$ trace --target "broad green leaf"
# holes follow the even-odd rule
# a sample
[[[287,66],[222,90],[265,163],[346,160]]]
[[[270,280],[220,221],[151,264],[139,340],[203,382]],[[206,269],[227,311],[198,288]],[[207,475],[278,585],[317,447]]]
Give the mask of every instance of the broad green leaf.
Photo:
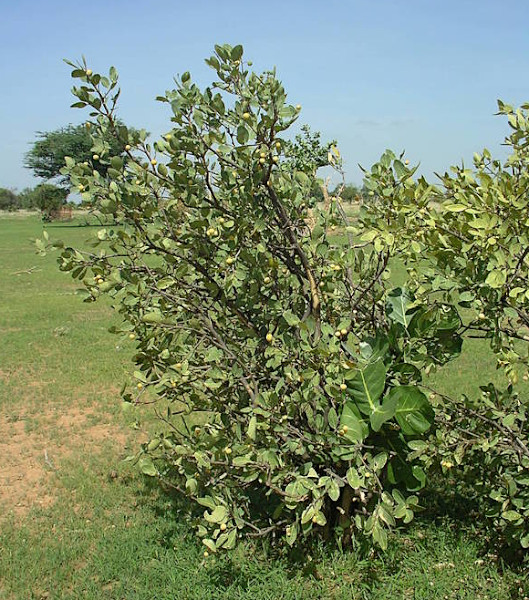
[[[378,432],[384,423],[392,419],[395,415],[398,400],[395,396],[386,395],[381,405],[376,405],[374,411],[370,415],[370,421],[373,431]]]
[[[356,443],[363,441],[369,435],[369,428],[365,420],[361,416],[359,411],[354,402],[350,401],[347,401],[344,406],[341,417],[340,422],[341,427],[347,426],[347,430],[344,434],[344,437],[350,441]]]
[[[403,288],[395,288],[389,292],[386,303],[386,313],[389,319],[402,325],[407,331],[412,316],[407,313],[411,309],[412,300],[407,290]]]
[[[378,401],[384,389],[386,380],[386,368],[382,360],[377,360],[376,362],[370,363],[364,367],[355,371],[351,379],[348,379],[348,392],[353,399],[360,412],[367,415],[371,415],[375,410],[378,405]]]
[[[208,522],[215,523],[222,523],[226,519],[227,515],[227,510],[225,506],[218,505],[211,513],[205,512],[204,517]]]
[[[158,472],[151,458],[147,456],[142,456],[139,460],[138,464],[141,472],[145,475],[153,477],[157,475]]]
[[[425,433],[430,427],[433,422],[434,414],[432,409],[426,396],[421,390],[414,386],[399,386],[391,389],[385,398],[389,399],[396,400],[396,406],[395,417],[402,431],[406,435],[419,435]]]

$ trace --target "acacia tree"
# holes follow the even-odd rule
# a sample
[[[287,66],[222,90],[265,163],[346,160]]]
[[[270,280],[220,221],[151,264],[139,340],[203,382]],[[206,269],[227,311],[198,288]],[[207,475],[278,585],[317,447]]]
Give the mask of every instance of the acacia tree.
[[[388,527],[411,520],[426,477],[414,450],[432,428],[434,414],[427,396],[418,387],[422,369],[444,362],[459,351],[459,317],[448,301],[426,306],[413,299],[405,289],[391,289],[386,275],[391,252],[354,234],[338,197],[323,209],[309,212],[317,171],[312,152],[304,161],[285,137],[302,109],[287,103],[285,92],[274,71],[250,72],[241,46],[222,45],[208,61],[218,79],[202,91],[185,72],[173,90],[158,98],[171,109],[171,128],[152,146],[117,124],[117,72],[112,67],[107,77],[92,72],[85,63],[72,64],[77,106],[91,109],[93,151],[107,170],[105,178],[89,164],[68,157],[63,172],[103,213],[112,214],[121,226],[97,232],[95,252],[62,247],[60,266],[85,284],[87,302],[109,294],[124,320],[116,331],[137,343],[135,389],[123,394],[130,403],[153,402],[165,428],[137,456],[143,473],[156,477],[192,500],[203,512],[196,524],[208,552],[232,548],[242,536],[268,536],[294,544],[316,534],[329,535],[334,530],[343,542],[364,534],[385,548]],[[342,225],[349,231],[345,246],[327,236],[328,226]],[[339,152],[333,147],[326,160],[340,171]],[[111,135],[126,149],[123,156],[112,154]],[[43,252],[47,241],[38,241]]]
[[[24,166],[32,171],[36,176],[49,181],[55,180],[62,186],[68,186],[69,182],[68,176],[60,172],[64,166],[66,157],[71,157],[77,162],[91,162],[94,169],[104,176],[106,172],[106,166],[93,159],[94,153],[92,149],[93,141],[89,130],[90,124],[71,125],[47,132],[37,132],[37,139],[25,156]],[[112,155],[119,155],[123,153],[124,147],[115,136],[110,136],[104,141],[110,145]]]

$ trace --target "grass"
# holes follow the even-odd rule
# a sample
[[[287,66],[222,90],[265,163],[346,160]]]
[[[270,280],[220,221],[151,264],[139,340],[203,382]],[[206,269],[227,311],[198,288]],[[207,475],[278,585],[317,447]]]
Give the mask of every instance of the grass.
[[[116,319],[107,303],[83,304],[75,295],[76,284],[65,274],[59,272],[52,254],[43,259],[36,256],[29,239],[39,236],[43,226],[35,216],[0,219],[0,434],[0,600],[45,599],[207,600],[212,599],[282,600],[327,599],[506,599],[529,597],[529,587],[523,575],[488,552],[486,534],[468,517],[456,496],[444,498],[450,510],[440,509],[434,497],[412,526],[391,536],[386,554],[342,553],[334,549],[314,549],[312,562],[305,556],[296,561],[248,544],[241,545],[233,555],[203,560],[203,548],[180,514],[178,501],[150,486],[123,458],[137,448],[151,422],[145,412],[122,413],[118,387],[127,376],[134,347],[130,341],[106,333]],[[458,391],[475,389],[476,375],[494,368],[486,346],[476,341],[459,362],[434,375],[440,385]],[[95,229],[74,224],[48,225],[49,235],[79,246]]]

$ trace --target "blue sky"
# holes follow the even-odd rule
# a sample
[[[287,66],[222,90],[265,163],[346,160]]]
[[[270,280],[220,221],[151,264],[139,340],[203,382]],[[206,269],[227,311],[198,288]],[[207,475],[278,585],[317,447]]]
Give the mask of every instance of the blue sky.
[[[89,2],[49,0],[0,1],[0,71],[2,86],[0,97],[0,187],[22,188],[39,182],[22,165],[23,157],[36,133],[83,121],[83,112],[70,108],[72,79],[62,58],[78,59],[83,53],[95,72],[115,65],[120,74],[122,95],[120,115],[126,123],[158,133],[168,129],[169,115],[166,107],[153,99],[171,87],[173,75],[189,70],[200,85],[210,83],[213,74],[202,60],[211,54],[214,43],[244,44],[246,56],[259,70],[275,66],[293,104],[303,104],[300,122],[322,132],[323,139],[338,139],[349,181],[361,183],[361,174],[356,163],[369,167],[385,149],[405,150],[412,163],[420,161],[425,175],[445,170],[452,164],[470,160],[474,151],[487,147],[502,157],[501,141],[508,130],[503,119],[494,116],[497,97],[516,105],[529,100],[529,2],[525,0],[348,0],[241,1],[237,0],[157,0],[93,0]]]

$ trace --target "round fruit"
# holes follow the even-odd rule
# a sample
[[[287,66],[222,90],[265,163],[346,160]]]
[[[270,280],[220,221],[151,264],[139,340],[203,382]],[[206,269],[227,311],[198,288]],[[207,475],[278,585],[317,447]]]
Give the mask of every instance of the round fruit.
[[[132,340],[134,340],[136,336],[135,335],[134,333],[130,333],[129,335],[129,339]]]
[[[340,332],[342,336],[346,336],[348,332],[347,333],[347,329],[343,328],[345,329],[341,329]]]
[[[271,333],[267,333],[266,337],[266,341],[269,343],[271,343],[273,340],[273,335]]]
[[[137,389],[139,390],[143,389],[144,386],[143,385],[140,381],[137,385]]]
[[[220,530],[223,531],[225,531],[227,528],[226,524],[224,523],[223,522],[220,526]]]
[[[296,110],[298,110],[298,111],[302,109],[300,108],[302,108],[300,104],[297,104],[296,106]]]
[[[99,156],[98,154],[94,154],[92,158],[93,158],[94,162],[95,161],[99,160]]]
[[[275,144],[276,149],[279,149],[277,150],[281,149],[281,144],[278,140]]]
[[[248,112],[244,112],[242,116],[244,120],[248,120],[250,117],[250,113]]]
[[[266,276],[268,277],[265,277],[263,281],[264,281],[265,284],[269,284],[271,280],[270,277]]]
[[[274,163],[278,163],[279,159],[277,156],[274,156],[273,159],[272,159]]]
[[[92,75],[93,71],[91,69],[87,69],[86,72],[86,76],[90,77]]]
[[[340,383],[340,388],[343,392],[344,391],[347,389],[347,385],[343,383],[341,385]]]
[[[155,159],[151,159],[150,164],[151,162],[151,165],[155,166],[157,164],[157,160]]]
[[[130,151],[131,149],[131,147],[128,143],[125,147],[126,152],[127,151]]]
[[[235,259],[233,257],[229,257],[226,259],[226,263],[229,265],[233,264],[233,263]]]
[[[205,558],[209,557],[209,553],[208,551],[204,551],[203,555]]]
[[[232,453],[232,449],[230,447],[226,447],[224,451],[226,453],[224,454],[230,455]]]

